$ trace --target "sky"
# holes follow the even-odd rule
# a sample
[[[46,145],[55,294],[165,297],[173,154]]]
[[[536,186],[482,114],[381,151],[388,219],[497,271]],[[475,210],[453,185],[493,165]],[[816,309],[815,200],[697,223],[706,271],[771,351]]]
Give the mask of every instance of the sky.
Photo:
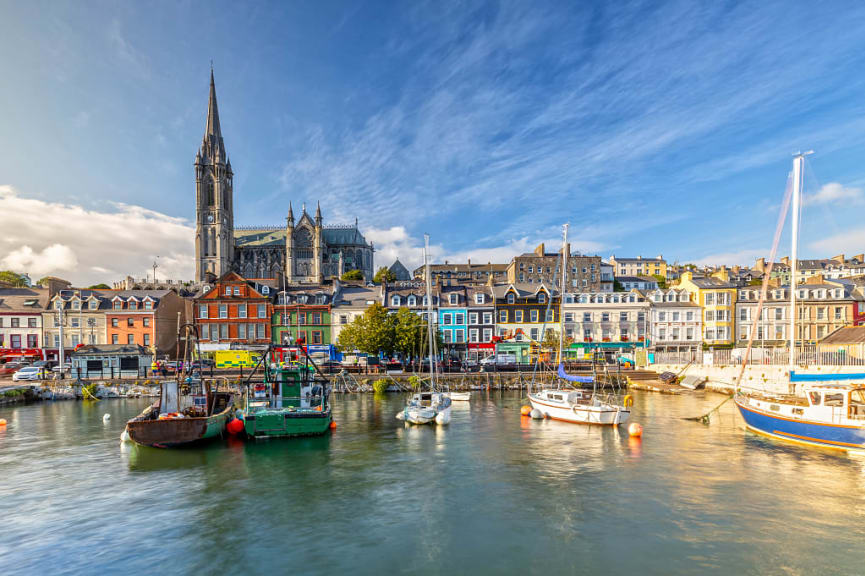
[[[865,229],[859,221],[865,202],[865,4],[859,2],[444,2],[53,2],[0,0],[0,53],[4,54],[0,103],[0,266],[39,277],[50,273],[79,283],[112,282],[128,275],[143,277],[157,261],[159,277],[193,278],[194,158],[204,131],[211,60],[214,69],[223,135],[235,174],[235,225],[283,225],[288,207],[321,202],[325,225],[357,222],[376,248],[376,266],[390,264],[397,256],[411,268],[420,262],[423,233],[429,233],[437,261],[504,262],[542,242],[559,247],[562,223],[569,222],[572,249],[603,256],[663,256],[670,262],[746,264],[768,254],[794,151],[809,150],[800,249],[803,258],[865,253]],[[778,254],[789,253],[787,235]]]

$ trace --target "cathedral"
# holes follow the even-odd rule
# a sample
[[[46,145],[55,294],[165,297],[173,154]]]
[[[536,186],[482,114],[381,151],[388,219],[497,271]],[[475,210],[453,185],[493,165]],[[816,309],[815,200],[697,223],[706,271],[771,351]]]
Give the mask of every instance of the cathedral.
[[[196,196],[195,277],[197,282],[203,281],[208,273],[218,277],[232,270],[247,278],[284,278],[288,284],[317,284],[355,269],[362,272],[366,281],[373,278],[373,245],[359,232],[357,219],[353,225],[324,225],[319,205],[313,217],[308,214],[304,205],[296,222],[290,202],[285,227],[235,227],[233,219],[233,171],[225,148],[220,126],[213,73],[211,69],[209,102],[204,137],[195,159]]]

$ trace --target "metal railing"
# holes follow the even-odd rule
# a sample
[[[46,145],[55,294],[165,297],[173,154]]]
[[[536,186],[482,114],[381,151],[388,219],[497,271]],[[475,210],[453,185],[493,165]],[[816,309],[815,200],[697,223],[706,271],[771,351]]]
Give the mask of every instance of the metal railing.
[[[838,346],[806,345],[798,347],[795,352],[795,364],[799,366],[865,366],[865,343]],[[732,349],[700,350],[691,349],[687,350],[654,352],[654,364],[688,364],[721,366],[740,365],[745,361],[747,348],[734,348]],[[747,364],[773,366],[789,366],[789,349],[785,347],[754,347],[750,352]]]

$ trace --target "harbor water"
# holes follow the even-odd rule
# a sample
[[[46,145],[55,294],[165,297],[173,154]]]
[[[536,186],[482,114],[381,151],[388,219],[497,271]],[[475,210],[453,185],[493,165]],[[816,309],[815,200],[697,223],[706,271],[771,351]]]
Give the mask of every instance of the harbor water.
[[[724,398],[708,391],[678,396],[636,394],[632,420],[644,425],[643,439],[628,438],[627,431],[521,418],[519,392],[474,392],[471,403],[455,403],[449,427],[406,427],[394,417],[406,399],[400,394],[338,396],[333,400],[337,429],[325,437],[248,443],[233,438],[195,449],[161,450],[119,443],[125,421],[146,406],[150,399],[43,403],[0,410],[9,425],[0,432],[0,566],[6,574],[150,573],[167,574],[351,574],[495,574],[499,573],[718,574],[865,574],[865,459],[787,445],[746,433],[730,401],[708,427],[681,419],[703,413]]]

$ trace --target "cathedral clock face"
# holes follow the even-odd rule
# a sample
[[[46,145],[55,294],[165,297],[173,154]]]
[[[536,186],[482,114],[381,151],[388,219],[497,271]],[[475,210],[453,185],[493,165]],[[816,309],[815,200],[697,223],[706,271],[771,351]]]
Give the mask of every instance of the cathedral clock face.
[[[214,216],[211,212],[211,214],[208,214],[207,219],[208,223],[213,223],[214,221]]]

